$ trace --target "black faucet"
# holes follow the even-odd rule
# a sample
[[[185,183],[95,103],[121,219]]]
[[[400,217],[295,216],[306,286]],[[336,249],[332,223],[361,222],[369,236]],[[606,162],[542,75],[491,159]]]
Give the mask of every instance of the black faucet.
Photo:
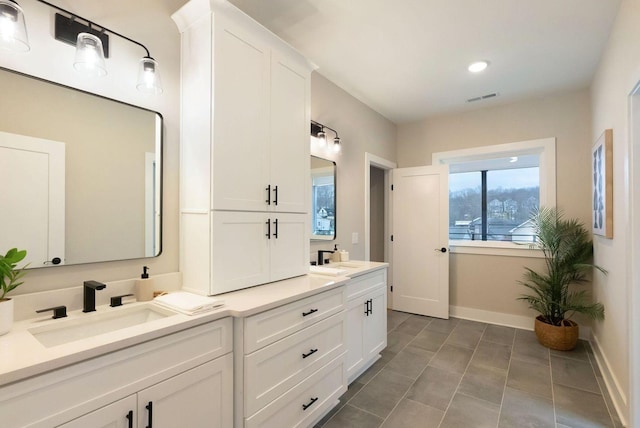
[[[323,265],[324,263],[324,258],[323,254],[326,253],[334,253],[334,251],[330,250],[318,250],[318,258],[317,265]]]
[[[84,281],[83,286],[83,311],[84,313],[95,311],[95,291],[105,289],[106,285],[102,283],[92,280]]]

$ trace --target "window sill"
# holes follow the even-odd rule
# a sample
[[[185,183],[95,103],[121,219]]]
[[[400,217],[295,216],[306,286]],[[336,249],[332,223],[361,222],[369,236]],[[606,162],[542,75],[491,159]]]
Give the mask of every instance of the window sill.
[[[510,242],[484,241],[471,241],[449,240],[450,252],[454,254],[467,254],[488,255],[514,257],[541,258],[545,257],[541,249],[530,248],[527,244],[515,244]]]

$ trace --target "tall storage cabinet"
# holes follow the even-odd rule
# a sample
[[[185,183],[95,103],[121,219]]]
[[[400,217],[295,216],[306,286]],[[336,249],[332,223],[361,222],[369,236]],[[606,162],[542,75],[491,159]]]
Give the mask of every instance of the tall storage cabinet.
[[[184,289],[205,294],[216,294],[307,273],[309,253],[308,211],[310,203],[309,162],[310,85],[311,64],[289,46],[227,1],[219,0],[192,0],[172,16],[182,34],[181,235],[181,267]]]

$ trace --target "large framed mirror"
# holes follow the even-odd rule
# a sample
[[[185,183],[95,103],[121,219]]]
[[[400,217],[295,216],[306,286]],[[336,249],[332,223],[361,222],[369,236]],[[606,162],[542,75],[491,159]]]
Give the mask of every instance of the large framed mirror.
[[[161,249],[162,142],[162,117],[159,113],[5,69],[0,68],[3,95],[0,99],[0,182],[2,186],[3,203],[0,209],[0,253],[14,247],[27,250],[28,268],[34,268],[141,258],[159,256]]]
[[[336,163],[332,161],[311,155],[311,194],[312,198],[311,209],[311,240],[334,240],[336,237]]]

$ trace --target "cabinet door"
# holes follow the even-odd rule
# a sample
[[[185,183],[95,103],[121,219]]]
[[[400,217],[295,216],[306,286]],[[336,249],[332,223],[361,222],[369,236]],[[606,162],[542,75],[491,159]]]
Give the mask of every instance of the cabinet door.
[[[212,216],[212,239],[211,282],[210,293],[216,294],[269,282],[269,244],[271,240],[266,237],[267,233],[271,234],[273,228],[268,213],[213,211]]]
[[[366,296],[365,299],[370,301],[369,305],[370,309],[369,314],[365,316],[364,347],[364,359],[368,361],[373,358],[387,346],[387,329],[386,288],[379,288]]]
[[[268,144],[269,134],[270,48],[262,39],[247,29],[227,18],[222,14],[216,15],[214,26],[213,75],[214,86],[213,91],[213,209],[222,210],[235,210],[266,211],[268,207],[267,202],[267,187],[270,183],[269,178]]]
[[[190,370],[144,390],[138,393],[138,427],[152,426],[156,428],[173,428],[180,427],[199,428],[232,427],[233,407],[233,361],[232,354],[228,354]]]
[[[308,227],[308,215],[304,214],[291,214],[273,213],[270,215],[271,221],[271,235],[270,244],[271,248],[270,261],[271,272],[270,273],[270,281],[275,281],[308,273],[309,237],[307,233]]]
[[[96,428],[133,428],[135,425],[134,413],[137,406],[136,396],[132,395],[103,407],[69,422],[59,426],[59,428],[85,428],[89,427]]]
[[[347,378],[349,383],[353,381],[355,377],[364,363],[364,348],[365,308],[365,298],[361,297],[350,300],[347,304],[347,329],[346,344],[347,348],[346,361]]]
[[[310,170],[309,155],[310,139],[309,130],[310,122],[309,105],[310,71],[285,56],[273,51],[271,61],[271,128],[270,151],[271,165],[270,170],[272,190],[277,186],[277,204],[272,205],[272,209],[279,212],[291,212],[304,213],[308,212],[310,185]]]

